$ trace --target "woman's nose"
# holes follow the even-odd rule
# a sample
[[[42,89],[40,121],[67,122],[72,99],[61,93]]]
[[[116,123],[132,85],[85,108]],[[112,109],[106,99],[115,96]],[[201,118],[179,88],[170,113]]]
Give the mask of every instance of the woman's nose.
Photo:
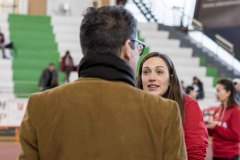
[[[156,79],[154,74],[152,72],[149,76],[149,80],[151,81],[155,81]]]

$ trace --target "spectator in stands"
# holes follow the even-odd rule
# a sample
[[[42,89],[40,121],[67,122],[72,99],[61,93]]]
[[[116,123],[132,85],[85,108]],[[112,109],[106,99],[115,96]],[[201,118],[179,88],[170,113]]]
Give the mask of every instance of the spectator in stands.
[[[187,148],[188,160],[205,160],[206,154],[206,149],[208,145],[208,136],[206,127],[204,122],[202,113],[198,104],[194,99],[183,93],[174,65],[170,58],[166,55],[156,52],[152,52],[145,57],[140,64],[140,68],[139,73],[137,79],[137,87],[144,90],[149,93],[173,100],[177,102],[181,111],[186,145]]]
[[[209,130],[209,135],[213,137],[213,142],[212,146],[213,154],[213,160],[238,160],[239,156],[240,146],[240,108],[235,98],[235,91],[234,86],[232,81],[227,79],[222,79],[217,82],[216,89],[216,95],[217,99],[221,102],[221,106],[217,109],[215,111],[213,115],[213,121],[207,123],[207,127]]]
[[[72,56],[70,55],[70,51],[66,51],[65,55],[62,57],[61,62],[61,69],[65,74],[65,82],[69,82],[70,73],[75,70],[73,69],[75,68]]]
[[[197,100],[204,99],[204,91],[203,84],[198,77],[194,76],[193,79],[193,86],[196,92],[196,98]]]
[[[185,90],[185,84],[183,80],[182,81],[181,79],[180,84],[183,90]]]
[[[0,49],[2,52],[2,58],[5,58],[3,59],[7,58],[5,52],[5,39],[4,35],[1,31],[0,29]]]
[[[191,98],[195,99],[196,97],[196,93],[193,86],[187,86],[185,89],[185,93],[191,97]]]
[[[240,79],[238,78],[234,78],[236,79],[233,79],[234,86],[236,90],[236,98],[238,103],[240,104]]]
[[[11,42],[6,44],[5,40],[5,36],[4,35],[1,31],[0,29],[0,49],[2,52],[2,57],[3,59],[7,59],[6,52],[5,54],[5,49],[10,49],[11,51],[14,50],[15,52],[16,53],[17,53],[17,49],[15,48],[13,43]]]
[[[99,8],[99,0],[93,0],[93,7],[97,9]]]
[[[49,68],[44,69],[39,80],[39,83],[40,91],[42,91],[53,88],[57,86],[58,86],[58,74],[56,68],[55,70],[55,65],[52,63],[50,63],[48,67]]]
[[[80,78],[78,80],[47,91],[32,95],[29,100],[26,113],[20,128],[20,140],[22,151],[18,160],[29,159],[29,160],[42,159],[56,160],[59,159],[69,160],[82,159],[89,160],[98,159],[107,160],[120,159],[131,160],[135,159],[140,160],[186,160],[186,153],[181,125],[181,120],[177,104],[172,101],[163,99],[146,93],[134,87],[134,72],[139,56],[143,53],[144,46],[136,37],[137,30],[136,21],[131,13],[122,7],[116,6],[107,6],[97,9],[93,8],[89,8],[83,18],[80,29],[80,39],[82,50],[84,56],[80,62],[78,74]]]
[[[116,4],[118,5],[125,6],[127,2],[127,0],[116,0]]]

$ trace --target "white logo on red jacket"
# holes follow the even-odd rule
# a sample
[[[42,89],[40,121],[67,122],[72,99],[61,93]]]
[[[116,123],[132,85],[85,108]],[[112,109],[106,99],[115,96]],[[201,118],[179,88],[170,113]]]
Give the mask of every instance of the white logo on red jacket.
[[[225,122],[223,122],[222,125],[223,128],[227,128],[227,123]]]

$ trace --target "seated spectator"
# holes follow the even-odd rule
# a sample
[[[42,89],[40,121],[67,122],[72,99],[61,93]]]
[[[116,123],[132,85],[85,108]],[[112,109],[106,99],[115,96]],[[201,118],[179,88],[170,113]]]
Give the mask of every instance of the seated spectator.
[[[64,73],[65,71],[65,82],[69,82],[69,79],[71,71],[74,71],[75,69],[75,68],[72,56],[70,55],[70,51],[66,51],[65,55],[62,57],[61,62],[61,69]]]
[[[239,78],[235,78],[234,80],[233,78],[233,82],[236,92],[236,99],[239,104],[240,104],[240,79]]]
[[[7,57],[5,53],[5,49],[15,50],[15,54],[17,51],[12,42],[11,42],[7,44],[5,44],[5,38],[4,34],[0,31],[0,49],[2,52],[2,57],[5,59],[7,59]]]
[[[194,99],[196,98],[196,93],[194,89],[195,88],[191,86],[187,86],[185,89],[185,93]]]
[[[2,58],[6,59],[4,58],[6,58],[5,49],[5,39],[4,35],[0,30],[0,49],[2,52]]]
[[[48,67],[49,68],[44,69],[39,80],[39,83],[40,91],[42,91],[53,88],[57,86],[58,86],[58,74],[56,68],[55,70],[55,65],[52,63],[50,63]]]
[[[193,78],[193,85],[194,89],[196,92],[196,98],[197,100],[204,99],[204,91],[203,84],[200,80],[200,79],[195,76]]]
[[[116,4],[118,5],[125,6],[127,2],[127,0],[116,0]]]
[[[93,0],[93,7],[96,9],[100,8],[99,7],[99,0]]]

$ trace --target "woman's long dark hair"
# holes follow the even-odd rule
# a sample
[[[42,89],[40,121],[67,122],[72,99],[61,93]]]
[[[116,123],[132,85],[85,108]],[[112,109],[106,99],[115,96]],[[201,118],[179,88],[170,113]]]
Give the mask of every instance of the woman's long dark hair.
[[[153,57],[158,57],[162,59],[165,63],[167,65],[170,79],[170,86],[169,86],[167,91],[162,97],[170,99],[176,101],[178,104],[180,109],[182,120],[184,120],[184,110],[183,101],[184,93],[182,87],[181,87],[179,79],[178,79],[176,71],[172,61],[171,60],[167,55],[159,53],[160,52],[151,52],[145,57],[143,59],[140,64],[138,73],[136,86],[141,89],[143,89],[142,80],[141,75],[142,77],[142,68],[144,63],[149,59]]]
[[[218,80],[217,84],[219,84],[223,86],[225,90],[230,92],[230,94],[227,104],[230,108],[231,107],[235,104],[238,104],[236,100],[236,91],[234,87],[234,85],[232,81],[228,79],[221,79],[219,80]]]

